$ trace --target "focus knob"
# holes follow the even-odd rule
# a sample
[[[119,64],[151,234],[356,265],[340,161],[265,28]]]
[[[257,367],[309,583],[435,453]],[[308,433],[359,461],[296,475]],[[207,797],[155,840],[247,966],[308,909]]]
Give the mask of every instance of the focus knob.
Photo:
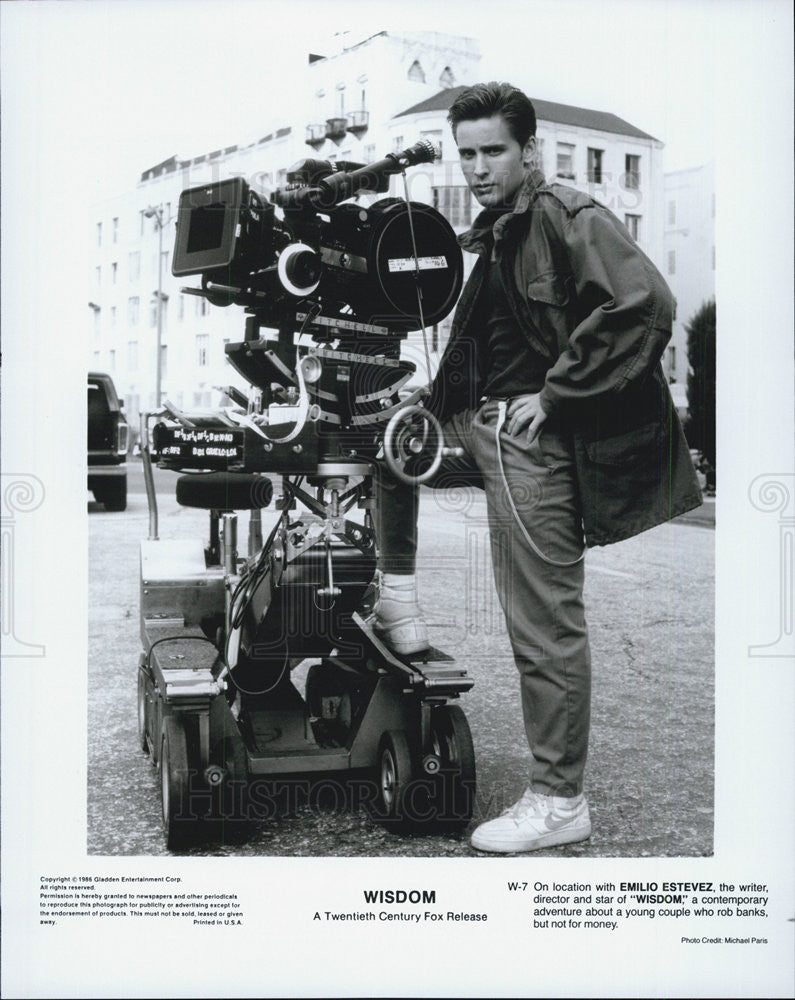
[[[277,272],[282,286],[290,293],[296,296],[303,297],[315,291],[319,284],[322,271],[322,264],[320,256],[314,249],[304,243],[297,243],[287,246],[278,259]]]

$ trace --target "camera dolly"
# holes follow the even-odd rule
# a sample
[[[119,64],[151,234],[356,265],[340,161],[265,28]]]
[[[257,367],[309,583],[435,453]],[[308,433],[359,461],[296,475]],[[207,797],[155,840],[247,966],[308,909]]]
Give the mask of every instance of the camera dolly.
[[[411,659],[394,654],[381,640],[365,614],[375,569],[373,529],[348,517],[351,506],[370,503],[372,469],[365,463],[331,463],[318,469],[318,500],[297,484],[300,477],[284,477],[279,517],[264,546],[256,548],[259,507],[270,495],[270,481],[250,474],[220,473],[181,476],[177,481],[177,500],[186,506],[210,508],[210,541],[146,540],[141,547],[141,654],[138,683],[138,720],[141,747],[159,768],[166,842],[171,849],[191,839],[198,819],[218,820],[227,833],[243,832],[271,792],[263,780],[251,791],[251,781],[321,773],[353,772],[364,779],[367,804],[375,819],[402,832],[464,828],[471,818],[475,788],[475,759],[468,723],[456,699],[474,683],[450,657],[431,647]],[[221,508],[250,506],[255,546],[246,559],[237,553],[238,512]],[[290,678],[294,667],[310,659],[303,698]],[[352,477],[361,477],[359,484],[339,497],[336,487]]]
[[[205,830],[226,839],[246,834],[270,806],[274,783],[326,775],[343,783],[357,775],[372,817],[398,832],[461,831],[471,820],[475,794],[475,758],[469,726],[458,701],[474,682],[449,656],[432,647],[413,657],[398,656],[379,637],[372,614],[376,585],[375,480],[387,465],[395,477],[419,484],[434,474],[445,451],[440,424],[423,405],[425,391],[404,389],[416,367],[399,357],[399,339],[448,313],[461,290],[461,253],[446,219],[427,206],[387,198],[368,206],[335,203],[385,175],[432,156],[420,145],[367,168],[306,161],[292,172],[293,186],[273,199],[285,211],[282,221],[239,178],[182,193],[172,273],[202,275],[202,288],[188,290],[219,306],[242,304],[248,314],[244,341],[225,345],[228,361],[253,386],[248,394],[225,386],[229,405],[216,410],[183,412],[170,403],[141,416],[142,456],[149,508],[149,538],[141,543],[141,653],[138,674],[139,745],[158,768],[167,847],[176,850]],[[208,539],[160,540],[153,463],[180,473],[175,486],[179,505],[209,511]],[[272,505],[275,481],[279,487],[273,522],[263,539],[263,511]],[[238,541],[240,512],[248,512],[248,538],[242,555]],[[300,664],[306,673],[302,693],[291,678]]]

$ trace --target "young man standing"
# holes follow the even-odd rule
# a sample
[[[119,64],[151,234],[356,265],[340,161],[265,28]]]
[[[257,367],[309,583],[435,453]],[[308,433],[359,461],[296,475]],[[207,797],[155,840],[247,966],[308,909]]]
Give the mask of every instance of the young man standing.
[[[479,257],[463,292],[428,405],[442,421],[446,444],[462,449],[462,458],[447,458],[431,484],[436,487],[468,481],[485,488],[495,580],[519,674],[524,721],[531,754],[527,790],[515,806],[475,829],[471,844],[485,852],[527,851],[588,838],[592,828],[583,786],[590,718],[590,654],[583,606],[584,546],[608,544],[632,536],[702,503],[687,447],[659,362],[671,333],[672,297],[662,277],[615,216],[586,195],[566,186],[548,185],[534,163],[536,119],[533,105],[521,91],[505,83],[476,84],[457,97],[448,114],[466,182],[484,210],[459,242]],[[427,633],[415,596],[417,491],[383,474],[380,485],[379,523],[381,598],[376,611],[380,634],[399,652],[409,655],[427,646]]]

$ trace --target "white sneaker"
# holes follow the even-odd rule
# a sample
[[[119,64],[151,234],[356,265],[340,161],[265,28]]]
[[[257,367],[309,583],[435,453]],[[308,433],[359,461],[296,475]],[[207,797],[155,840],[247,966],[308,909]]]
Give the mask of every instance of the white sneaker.
[[[407,656],[423,651],[429,647],[427,626],[416,597],[416,584],[414,576],[385,573],[380,576],[380,593],[375,609],[374,627],[379,636],[392,650],[400,655]]]
[[[528,789],[519,801],[503,812],[500,817],[486,822],[477,827],[471,837],[471,845],[479,850],[500,853],[525,852],[587,839],[591,833],[591,825],[587,801],[582,794],[572,798],[545,795]]]

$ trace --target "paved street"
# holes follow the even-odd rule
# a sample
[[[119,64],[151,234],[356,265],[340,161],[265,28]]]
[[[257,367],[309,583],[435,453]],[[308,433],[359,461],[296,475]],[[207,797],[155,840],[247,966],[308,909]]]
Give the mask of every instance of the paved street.
[[[590,841],[539,853],[577,857],[709,855],[712,851],[714,698],[713,679],[714,505],[615,546],[588,551],[586,566],[586,601],[594,665],[592,739],[586,782],[594,829]],[[110,514],[93,501],[88,502],[90,543],[88,770],[88,852],[103,855],[166,855],[160,820],[159,784],[147,757],[138,750],[136,731],[136,670],[140,646],[138,622],[138,542],[147,535],[148,515],[139,461],[130,462],[128,510]],[[483,495],[422,492],[419,588],[432,624],[432,642],[466,665],[477,684],[461,699],[473,733],[478,771],[476,821],[493,816],[519,796],[524,787],[528,753],[521,718],[517,676],[492,582]],[[332,804],[299,805],[289,816],[260,822],[245,845],[204,843],[189,849],[192,854],[318,856],[475,856],[466,836],[413,838],[396,836],[374,824],[364,810],[335,809]],[[206,513],[177,507],[174,497],[175,474],[158,471],[161,538],[206,538]],[[241,539],[246,537],[246,515],[241,515]],[[300,690],[301,668],[293,675]]]

